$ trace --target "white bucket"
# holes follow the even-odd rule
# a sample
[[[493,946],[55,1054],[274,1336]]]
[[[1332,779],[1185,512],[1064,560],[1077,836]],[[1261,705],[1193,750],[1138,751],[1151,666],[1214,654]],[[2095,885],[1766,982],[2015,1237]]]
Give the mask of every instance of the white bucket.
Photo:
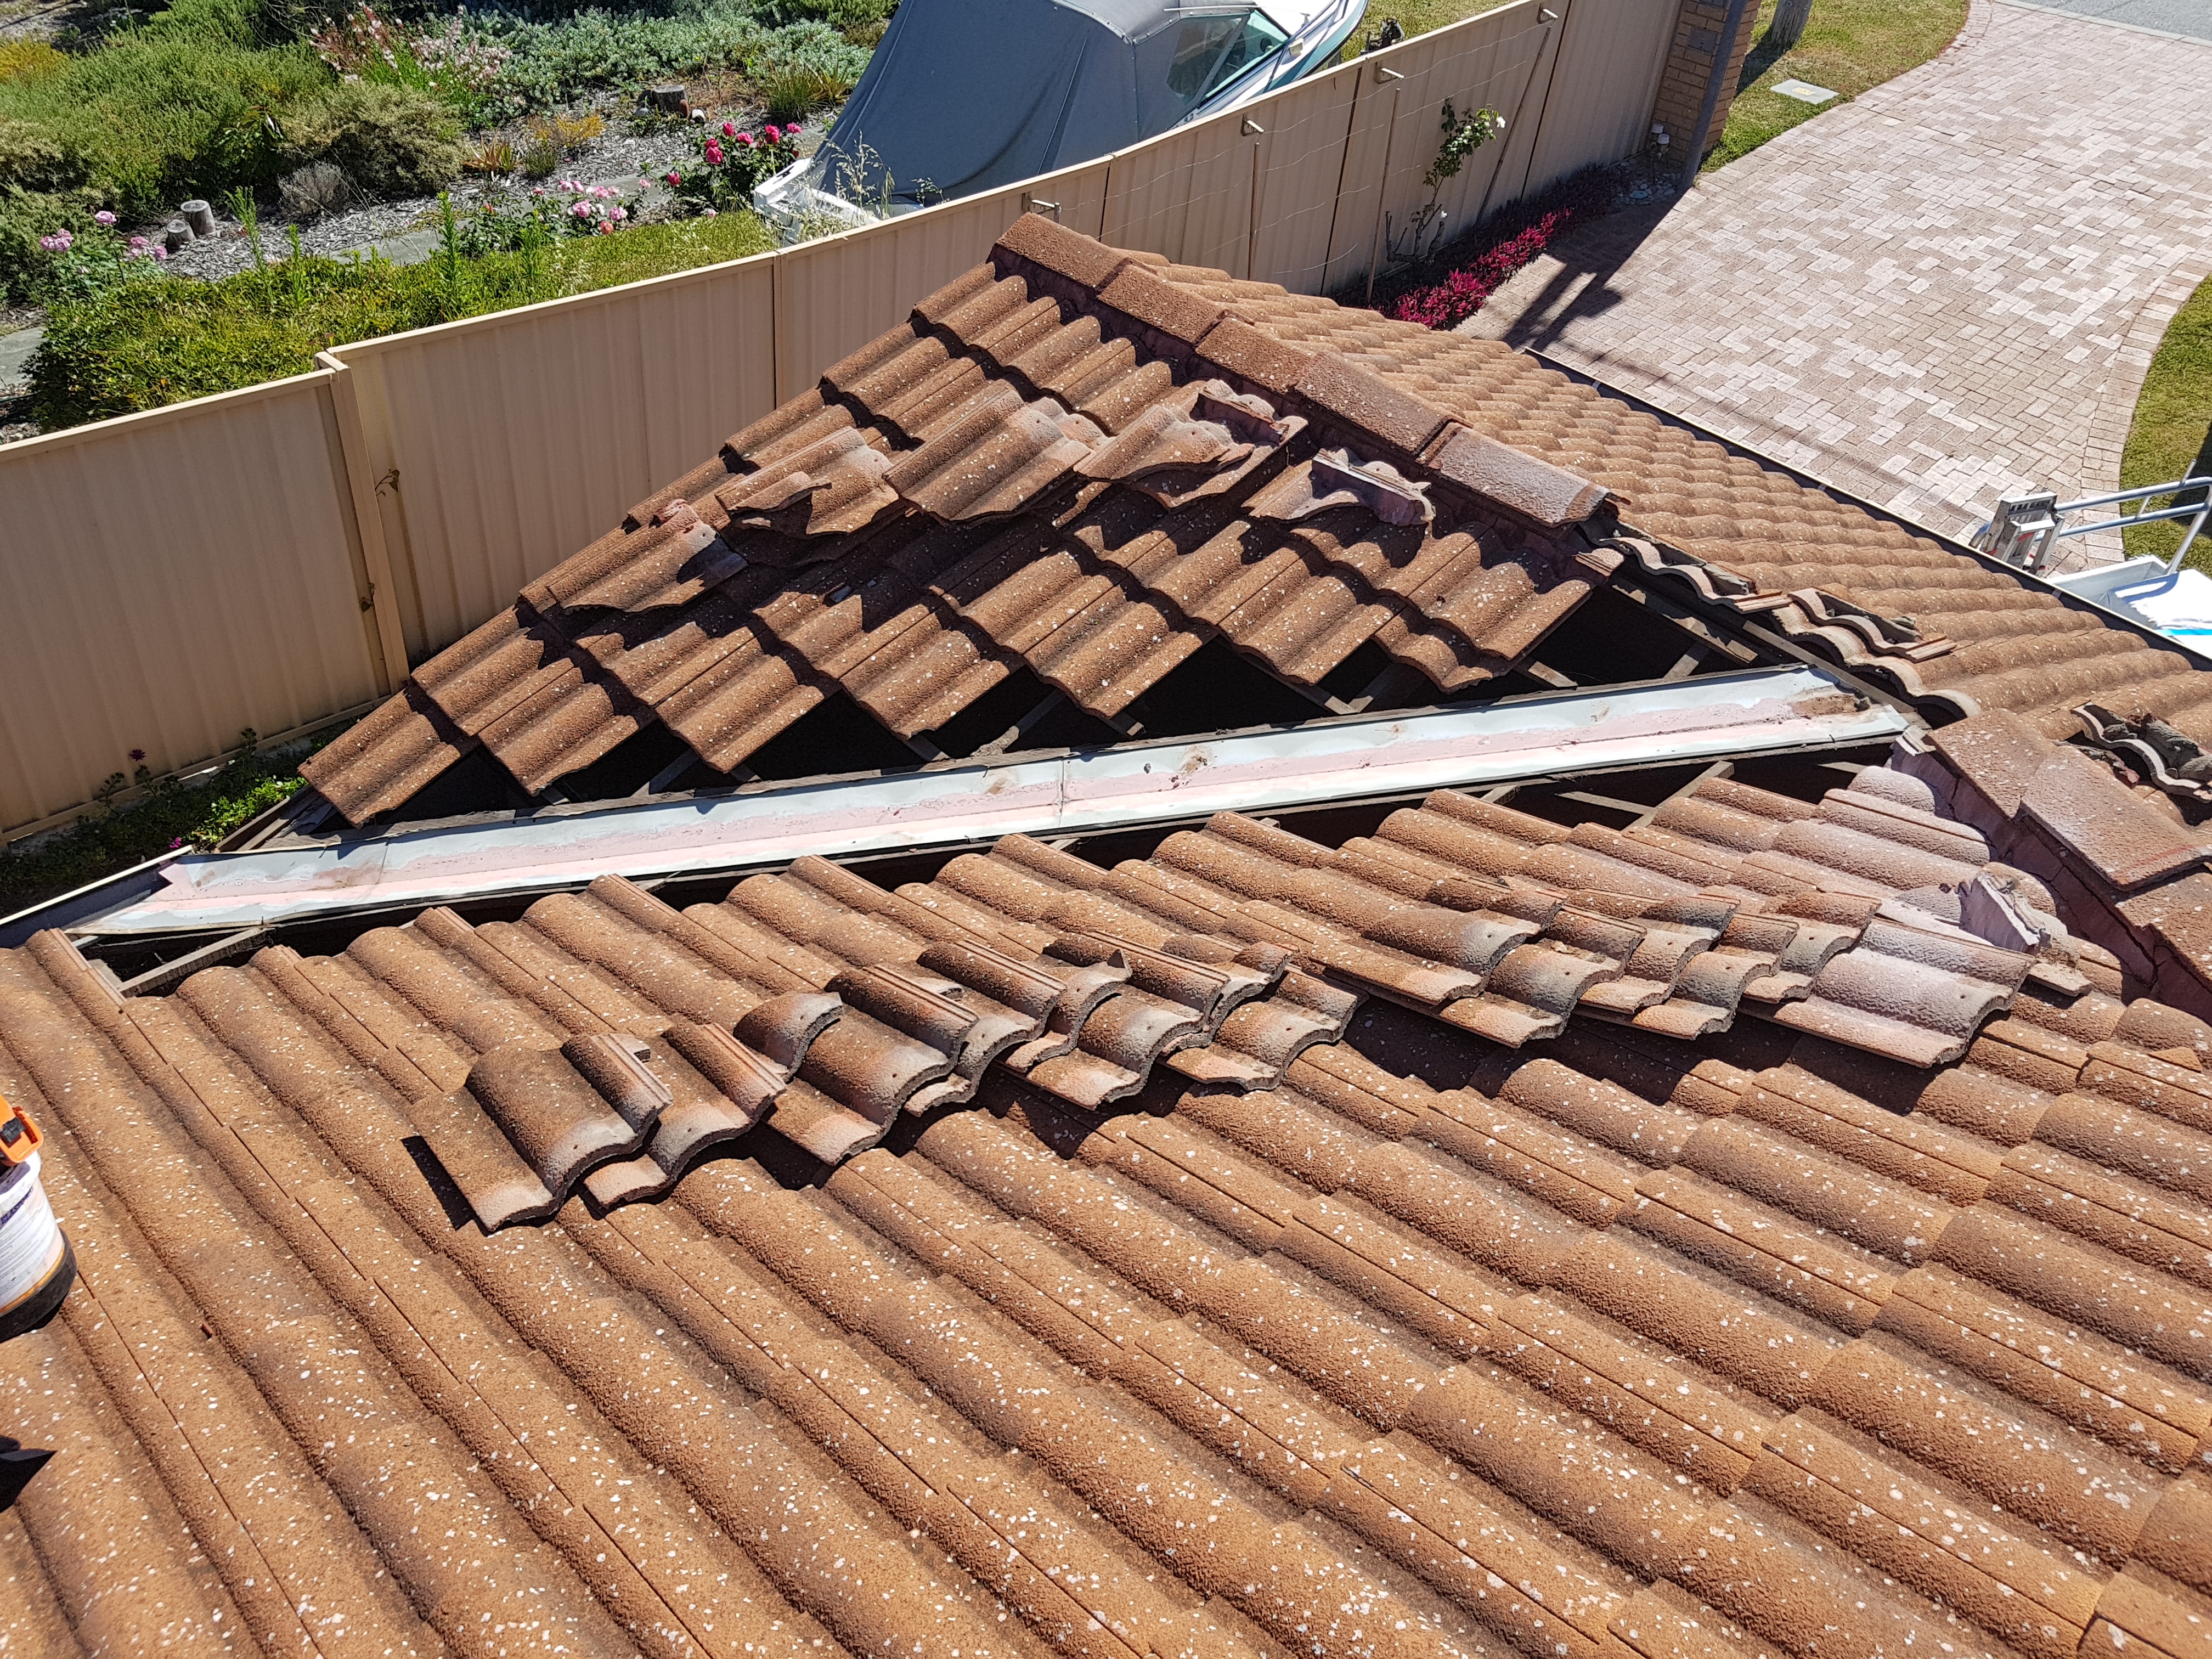
[[[40,1156],[35,1152],[0,1176],[0,1321],[17,1312],[52,1286],[67,1256],[67,1244],[39,1179]]]

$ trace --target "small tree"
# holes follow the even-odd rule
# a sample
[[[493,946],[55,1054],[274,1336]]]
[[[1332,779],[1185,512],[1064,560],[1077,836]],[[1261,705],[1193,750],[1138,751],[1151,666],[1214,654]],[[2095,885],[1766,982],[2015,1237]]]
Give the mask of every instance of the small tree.
[[[1766,40],[1776,50],[1786,52],[1796,46],[1809,19],[1813,0],[1779,0],[1766,32]]]
[[[1462,117],[1458,112],[1449,99],[1442,106],[1440,125],[1443,135],[1436,157],[1422,178],[1429,191],[1429,199],[1412,216],[1401,237],[1390,235],[1386,216],[1386,240],[1392,259],[1415,263],[1429,256],[1441,241],[1448,214],[1441,208],[1439,198],[1442,185],[1459,173],[1468,156],[1503,132],[1506,122],[1498,111],[1486,106]]]

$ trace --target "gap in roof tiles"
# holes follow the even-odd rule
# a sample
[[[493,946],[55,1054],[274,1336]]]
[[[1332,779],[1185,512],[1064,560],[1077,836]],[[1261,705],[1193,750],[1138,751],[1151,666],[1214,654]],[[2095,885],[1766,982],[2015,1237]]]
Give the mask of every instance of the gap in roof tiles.
[[[874,770],[892,772],[918,768],[925,758],[884,728],[842,690],[826,697],[746,757],[745,766],[761,778],[786,781],[822,775],[828,769],[839,774]]]

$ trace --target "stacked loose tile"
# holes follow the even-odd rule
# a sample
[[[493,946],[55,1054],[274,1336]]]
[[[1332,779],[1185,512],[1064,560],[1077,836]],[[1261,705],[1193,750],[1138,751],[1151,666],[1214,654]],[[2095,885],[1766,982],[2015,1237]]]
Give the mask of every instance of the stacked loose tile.
[[[113,1020],[164,1022],[177,1004],[228,1047],[276,1042],[301,1018],[398,1091],[422,1147],[486,1229],[550,1216],[580,1187],[601,1207],[659,1196],[699,1157],[761,1125],[830,1164],[878,1143],[899,1119],[969,1102],[992,1067],[1070,1107],[1092,1111],[1138,1093],[1162,1065],[1192,1083],[1234,1091],[1270,1090],[1305,1047],[1340,1038],[1362,998],[1376,994],[1509,1048],[1556,1039],[1578,1012],[1687,1042],[1725,1031],[1745,1012],[1920,1066],[1954,1060],[2028,981],[2059,996],[2122,982],[2108,952],[2068,934],[2039,882],[1996,864],[1976,831],[1936,814],[1924,782],[1878,768],[1814,806],[1713,779],[1629,831],[1560,825],[1448,790],[1335,850],[1232,813],[1109,871],[1018,835],[892,892],[817,857],[738,883],[725,902],[678,910],[619,877],[537,901],[517,922],[471,926],[447,908],[362,935],[337,957],[304,958],[283,945],[186,980],[173,1004],[120,998],[58,933],[34,947],[47,971]]]
[[[746,1021],[768,1047],[804,1023],[764,1012],[946,945],[943,919],[996,917],[1004,963],[932,957],[941,981],[1018,1012],[1027,948],[1136,921],[1064,882],[1047,921],[1006,921],[1037,900],[999,870],[1052,871],[994,853],[939,900],[861,892],[809,868],[684,915],[755,963],[744,1011],[707,1007],[665,917],[623,933],[605,889],[494,939],[502,959],[538,940],[532,994],[471,991],[446,1028],[399,1020],[331,966],[270,959],[120,1006],[57,939],[0,956],[0,1085],[48,1127],[48,1180],[84,1271],[58,1324],[0,1349],[9,1431],[64,1450],[24,1494],[6,1556],[18,1608],[54,1607],[62,1644],[215,1646],[239,1626],[270,1651],[573,1653],[1601,1654],[1667,1659],[2198,1653],[2211,1595],[2212,1027],[2164,1006],[2029,983],[1956,1064],[1911,1068],[1763,1021],[1691,1046],[1636,1026],[1582,1018],[1533,1057],[1410,1015],[1371,1016],[1367,1047],[1308,1045],[1267,1091],[1200,1087],[1156,1066],[1148,1090],[1105,1113],[1081,1111],[1000,1065],[968,1110],[938,1114],[802,1186],[748,1157],[702,1161],[656,1201],[600,1211],[575,1194],[538,1226],[461,1226],[409,1149],[428,1089],[513,1048],[527,1018],[590,1008],[612,1044],[538,1043],[611,1103],[635,1091],[625,1031],[662,1055],[615,993],[648,977],[696,1025]],[[1255,954],[1241,1012],[1299,971]],[[923,1042],[911,1012],[867,1044]],[[294,973],[361,1026],[329,1025]],[[878,994],[915,997],[919,975],[900,969]]]
[[[726,771],[840,690],[902,738],[937,728],[1023,666],[1086,711],[1111,720],[1207,641],[1219,637],[1286,679],[1311,687],[1370,641],[1449,694],[1509,671],[1620,564],[1602,488],[1474,432],[1338,356],[1282,348],[1227,311],[1159,279],[1141,262],[1033,216],[1019,222],[984,264],[919,302],[908,320],[829,369],[818,386],[729,440],[717,457],[635,507],[620,526],[526,588],[515,605],[419,668],[402,693],[308,763],[310,780],[355,823],[401,805],[455,760],[480,746],[530,793],[588,765],[647,725],[662,724],[711,766]]]
[[[1571,380],[1500,343],[1436,331],[1199,268],[1168,265],[1157,274],[1205,301],[1230,307],[1285,346],[1337,352],[1492,439],[1570,469],[1619,494],[1637,572],[1812,646],[1838,662],[1922,703],[1934,720],[2003,708],[2027,715],[2046,737],[2070,738],[2079,727],[2071,708],[2088,699],[2129,715],[2159,713],[2194,739],[2212,744],[2212,680],[2184,653],[2109,623],[2095,611],[1942,544]]]
[[[1212,939],[1219,949],[1277,947],[1319,980],[1389,1000],[1510,1047],[1554,1037],[1577,1012],[1690,1041],[1725,1029],[1744,1011],[1920,1066],[1953,1060],[2029,980],[2060,996],[2122,983],[2111,952],[2066,933],[2041,882],[1992,861],[1978,834],[1936,813],[1925,783],[1875,768],[1817,805],[1712,779],[1632,830],[1565,826],[1447,790],[1334,850],[1261,822],[1227,812],[1108,872],[1018,836],[946,866],[929,902],[986,925],[1092,916],[1115,937]]]

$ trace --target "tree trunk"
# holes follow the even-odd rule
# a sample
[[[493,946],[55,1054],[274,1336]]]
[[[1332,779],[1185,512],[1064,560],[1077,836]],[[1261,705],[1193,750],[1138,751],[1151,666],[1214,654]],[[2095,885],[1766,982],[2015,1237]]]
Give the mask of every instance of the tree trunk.
[[[1778,0],[1778,5],[1766,32],[1766,38],[1777,50],[1786,51],[1796,46],[1808,20],[1813,0]]]

